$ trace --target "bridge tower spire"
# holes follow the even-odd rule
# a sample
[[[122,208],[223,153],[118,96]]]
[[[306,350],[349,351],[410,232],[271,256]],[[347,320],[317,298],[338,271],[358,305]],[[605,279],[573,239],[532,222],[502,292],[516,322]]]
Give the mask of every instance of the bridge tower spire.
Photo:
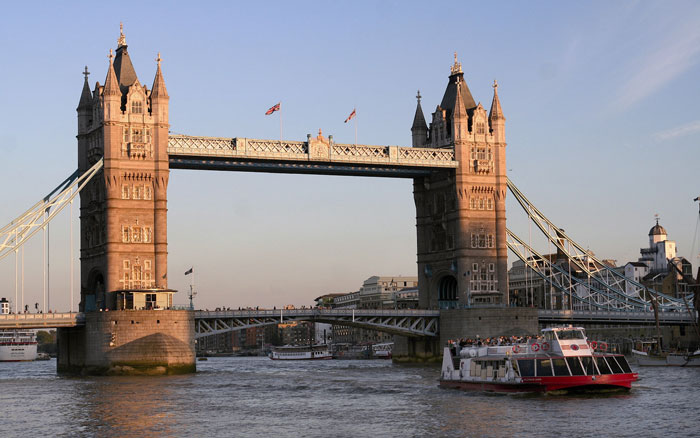
[[[434,113],[428,134],[431,147],[453,148],[460,167],[454,170],[435,171],[430,176],[414,179],[414,197],[417,213],[417,240],[420,307],[449,309],[470,307],[474,305],[505,306],[509,303],[507,277],[507,251],[505,229],[505,195],[506,189],[504,120],[496,93],[490,117],[481,104],[475,102],[464,78],[463,68],[456,55],[442,101]]]

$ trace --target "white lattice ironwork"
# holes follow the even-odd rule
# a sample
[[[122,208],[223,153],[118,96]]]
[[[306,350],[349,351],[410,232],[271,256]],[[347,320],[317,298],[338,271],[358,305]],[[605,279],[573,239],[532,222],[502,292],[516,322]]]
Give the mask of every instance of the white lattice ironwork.
[[[209,157],[262,160],[305,161],[351,164],[368,164],[401,167],[434,168],[454,168],[458,166],[453,149],[439,149],[386,146],[339,144],[331,142],[322,156],[314,155],[307,142],[237,138],[201,137],[179,135],[171,135],[169,139],[168,152],[171,157]]]
[[[0,230],[0,260],[12,253],[43,228],[74,199],[83,188],[103,167],[103,160],[101,159],[81,175],[76,171],[51,192],[14,220]]]
[[[0,329],[42,329],[64,327],[72,327],[84,325],[85,319],[84,313],[72,312],[64,313],[42,313],[10,314],[0,315]]]
[[[225,311],[195,311],[195,339],[207,336],[253,327],[297,321],[309,321],[350,326],[381,331],[405,336],[418,337],[433,337],[438,336],[439,324],[439,311],[423,310],[364,310],[342,309],[296,309],[292,310],[257,310]]]
[[[654,301],[658,301],[660,311],[669,311],[686,312],[694,296],[690,295],[684,299],[672,297],[653,290],[613,269],[567,235],[564,230],[556,226],[539,211],[510,180],[507,180],[508,188],[531,220],[545,236],[566,258],[568,266],[566,272],[560,272],[570,277],[575,270],[577,277],[558,280],[557,267],[548,263],[544,258],[526,245],[512,233],[508,231],[508,246],[524,263],[538,274],[551,286],[577,301],[585,297],[585,301],[590,307],[623,310],[639,310],[652,311]]]

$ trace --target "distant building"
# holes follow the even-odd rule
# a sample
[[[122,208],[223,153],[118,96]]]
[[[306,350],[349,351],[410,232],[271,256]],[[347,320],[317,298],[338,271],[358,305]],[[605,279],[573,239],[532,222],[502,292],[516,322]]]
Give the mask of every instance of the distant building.
[[[673,297],[682,298],[700,290],[700,285],[693,275],[692,265],[687,259],[677,256],[676,241],[668,240],[666,229],[659,224],[658,218],[655,225],[649,230],[649,247],[640,249],[641,256],[637,262],[629,262],[625,267],[625,275],[637,281],[654,290]],[[632,287],[628,285],[628,292]]]
[[[371,309],[394,308],[394,299],[393,294],[402,289],[409,287],[418,287],[418,277],[405,277],[401,276],[395,277],[388,277],[372,276],[363,282],[363,284],[359,291],[359,296],[360,300],[359,304],[361,309]]]

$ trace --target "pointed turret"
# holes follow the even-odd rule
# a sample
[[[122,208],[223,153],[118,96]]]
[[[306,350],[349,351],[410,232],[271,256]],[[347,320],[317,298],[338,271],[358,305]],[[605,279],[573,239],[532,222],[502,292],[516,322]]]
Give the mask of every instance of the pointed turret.
[[[452,128],[454,142],[467,139],[468,133],[468,128],[469,118],[464,103],[462,89],[466,88],[466,84],[464,84],[460,77],[456,77],[455,90],[455,98],[453,104],[454,112],[452,120],[453,127]]]
[[[491,130],[497,142],[505,142],[505,118],[502,111],[497,89],[498,89],[498,84],[496,80],[494,80],[493,89],[494,87],[494,94],[489,115],[489,122]]]
[[[85,76],[84,80],[84,84],[80,99],[79,104],[77,109],[79,110],[91,107],[92,99],[92,94],[89,85],[88,77],[90,73],[88,72],[88,68],[89,67],[85,66],[84,75]]]
[[[417,99],[417,105],[413,123],[411,130],[412,134],[412,143],[413,147],[423,147],[427,145],[427,139],[428,129],[427,125],[422,109],[420,101],[421,99],[420,91],[419,90],[416,97]]]
[[[160,98],[168,98],[167,90],[166,88],[161,70],[161,60],[160,53],[158,53],[157,62],[157,69],[152,88],[151,95],[151,99]]]
[[[115,73],[114,66],[112,61],[114,56],[112,49],[110,49],[109,60],[109,66],[105,82],[103,94],[105,96],[116,96],[120,95],[119,87],[117,78]]]
[[[159,52],[156,59],[157,63],[157,69],[150,95],[151,114],[160,123],[168,124],[169,113],[169,107],[168,102],[169,98],[161,70],[161,58]]]

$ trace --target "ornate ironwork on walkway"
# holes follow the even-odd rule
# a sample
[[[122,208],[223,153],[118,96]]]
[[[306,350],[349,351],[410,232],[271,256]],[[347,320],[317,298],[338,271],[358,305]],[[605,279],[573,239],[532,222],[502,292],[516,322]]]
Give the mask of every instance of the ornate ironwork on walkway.
[[[347,309],[295,309],[291,310],[244,310],[222,311],[195,311],[195,338],[254,327],[299,321],[310,321],[371,329],[411,337],[433,337],[438,336],[439,326],[439,310],[369,310]]]
[[[171,169],[201,169],[274,172],[287,173],[400,177],[412,178],[425,175],[436,169],[455,168],[458,166],[452,147],[444,149],[342,144],[335,143],[331,140],[326,143],[310,141],[265,140],[244,138],[228,138],[170,135],[168,146]]]

